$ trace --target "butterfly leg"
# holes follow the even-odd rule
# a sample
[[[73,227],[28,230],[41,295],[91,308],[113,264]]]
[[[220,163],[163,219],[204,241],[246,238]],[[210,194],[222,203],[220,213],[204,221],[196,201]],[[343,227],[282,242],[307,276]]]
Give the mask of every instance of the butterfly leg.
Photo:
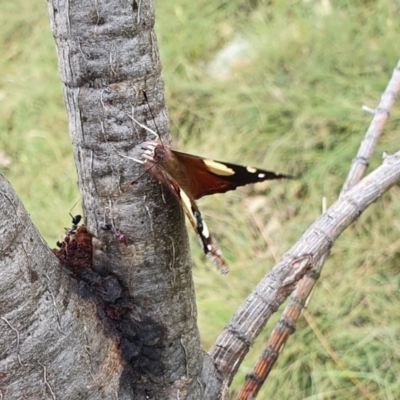
[[[132,116],[127,114],[128,117],[138,125],[144,129],[148,132],[154,135],[157,141],[161,140],[160,139],[158,134],[154,131],[148,127],[144,125],[139,122]]]
[[[120,153],[118,153],[121,157],[129,159],[135,162],[140,164],[144,164],[145,162],[143,161],[132,157],[126,156]]]
[[[145,142],[142,147],[143,151],[144,149],[143,156],[143,157],[145,161],[149,161],[154,164],[158,162],[156,161],[155,156],[155,149],[157,148],[158,144],[157,142],[153,141],[148,141],[150,142]]]

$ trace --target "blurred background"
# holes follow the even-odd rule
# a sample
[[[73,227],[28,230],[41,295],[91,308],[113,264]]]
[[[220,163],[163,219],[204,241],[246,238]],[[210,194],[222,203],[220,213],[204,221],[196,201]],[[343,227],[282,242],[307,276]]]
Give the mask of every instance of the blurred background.
[[[222,277],[203,257],[195,235],[190,230],[201,335],[204,349],[208,349],[236,309],[260,279],[321,213],[321,200],[325,195],[329,206],[336,200],[352,160],[372,117],[361,111],[361,105],[376,106],[399,58],[400,28],[400,3],[388,0],[358,1],[302,0],[160,1],[155,2],[157,31],[174,147],[219,160],[251,165],[299,176],[297,181],[272,182],[202,199],[199,203],[204,217],[230,264],[231,274]],[[302,318],[280,357],[259,399],[398,399],[400,391],[399,369],[400,361],[400,193],[398,185],[371,206],[335,243],[308,308],[307,318]],[[41,233],[53,248],[71,222],[68,213],[79,198],[54,43],[49,27],[46,5],[20,0],[11,2],[2,0],[0,6],[0,170],[12,184]],[[400,148],[399,123],[400,105],[397,101],[368,171],[380,164],[383,150],[392,153]],[[264,330],[241,367],[232,387],[232,395],[250,371],[277,317]],[[79,203],[72,212],[79,213]]]

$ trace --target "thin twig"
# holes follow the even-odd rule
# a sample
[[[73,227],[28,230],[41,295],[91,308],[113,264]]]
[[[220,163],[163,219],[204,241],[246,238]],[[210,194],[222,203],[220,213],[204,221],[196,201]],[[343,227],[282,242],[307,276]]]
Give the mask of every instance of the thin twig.
[[[400,90],[400,59],[394,70],[391,78],[385,90],[382,95],[378,106],[375,110],[373,118],[367,131],[360,145],[359,149],[355,158],[353,159],[351,167],[346,180],[343,186],[340,197],[358,183],[364,174],[375,146],[379,137],[390,114],[390,111],[395,101]]]

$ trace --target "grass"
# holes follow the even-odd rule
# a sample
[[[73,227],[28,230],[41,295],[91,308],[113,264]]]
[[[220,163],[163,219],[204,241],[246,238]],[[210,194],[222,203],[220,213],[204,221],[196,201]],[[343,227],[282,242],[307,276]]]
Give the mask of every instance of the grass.
[[[320,213],[321,197],[326,196],[329,204],[335,200],[370,119],[360,108],[362,104],[375,107],[398,59],[400,7],[388,0],[366,1],[247,1],[217,2],[179,0],[172,2],[156,1],[157,30],[174,142],[180,149],[218,159],[254,165],[301,176],[298,181],[272,183],[203,199],[199,202],[204,216],[230,263],[232,273],[222,277],[203,259],[195,237],[191,234],[200,327],[204,348],[209,348],[234,311],[264,274]],[[352,379],[358,379],[372,399],[398,399],[400,384],[397,378],[400,353],[399,287],[400,283],[399,188],[395,187],[367,210],[337,241],[327,262],[308,310],[309,320],[301,319],[296,332],[290,339],[259,398],[306,399],[344,399],[365,398]],[[28,2],[17,1],[0,3],[0,170],[12,183],[42,235],[52,246],[70,223],[68,212],[79,197],[53,41],[49,27],[45,7],[36,7]],[[400,148],[398,102],[372,159],[370,170],[380,163],[382,151],[394,152]],[[244,41],[244,56],[232,63],[221,63],[226,75],[219,77],[209,70],[219,50],[239,37]],[[271,322],[253,347],[232,386],[233,394],[259,354],[273,324]],[[263,227],[266,239],[261,236],[257,223]],[[4,167],[4,155],[12,162]]]

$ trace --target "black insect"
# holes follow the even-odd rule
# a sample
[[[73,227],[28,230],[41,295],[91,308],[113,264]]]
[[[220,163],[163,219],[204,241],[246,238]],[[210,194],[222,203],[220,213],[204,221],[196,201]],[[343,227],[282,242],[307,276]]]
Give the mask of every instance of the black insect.
[[[82,218],[82,216],[81,215],[77,215],[73,216],[70,212],[70,215],[72,220],[72,224],[71,228],[65,228],[66,230],[66,232],[63,239],[65,241],[66,238],[75,233]],[[60,242],[57,242],[57,246],[58,244]]]

